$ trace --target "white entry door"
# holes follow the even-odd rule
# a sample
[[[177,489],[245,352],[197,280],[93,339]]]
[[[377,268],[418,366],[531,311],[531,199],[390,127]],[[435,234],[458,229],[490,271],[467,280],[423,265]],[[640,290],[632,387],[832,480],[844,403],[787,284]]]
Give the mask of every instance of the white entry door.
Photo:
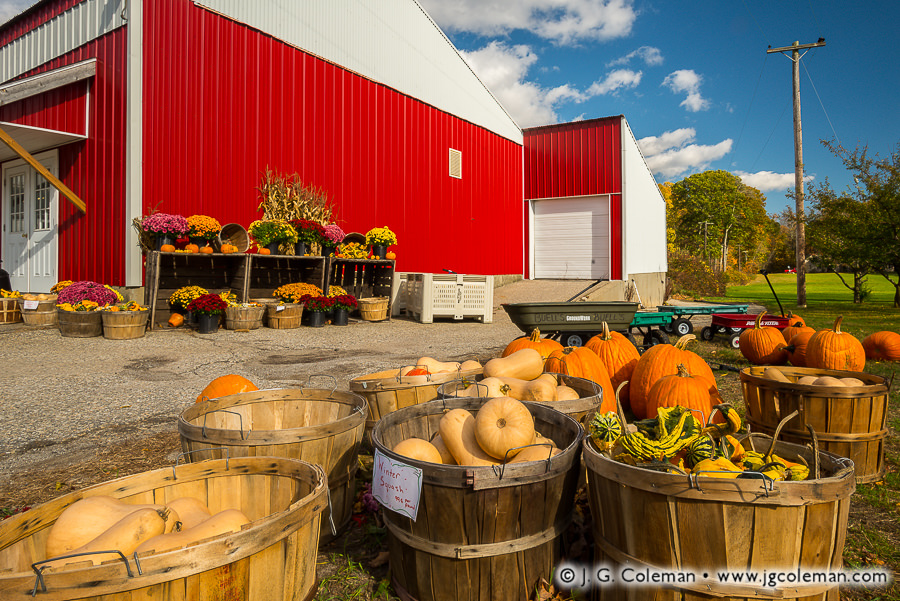
[[[3,169],[2,216],[2,254],[3,268],[9,273],[13,289],[25,292],[47,292],[58,282],[58,192],[46,180],[24,161],[17,161],[6,164]],[[56,152],[36,157],[52,174],[57,175],[57,163]]]
[[[597,279],[610,277],[609,263],[610,259],[609,238],[610,219],[609,214],[609,196],[598,196],[545,199],[533,201],[533,277],[537,279]]]

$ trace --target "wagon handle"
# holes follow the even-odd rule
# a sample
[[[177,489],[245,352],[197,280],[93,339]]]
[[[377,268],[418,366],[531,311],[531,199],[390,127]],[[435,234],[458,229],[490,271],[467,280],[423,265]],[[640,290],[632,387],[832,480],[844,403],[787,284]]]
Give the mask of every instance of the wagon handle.
[[[38,591],[39,584],[42,592],[47,592],[47,588],[42,573],[47,566],[40,566],[43,564],[61,559],[99,554],[112,553],[117,553],[125,565],[128,578],[134,577],[127,558],[120,550],[114,549],[112,550],[92,551],[68,554],[46,559],[30,564],[36,575],[36,580],[31,596],[35,597]]]
[[[332,388],[328,395],[330,399],[336,390],[338,384],[336,379],[334,376],[327,374],[313,374],[308,377],[306,383],[300,385],[300,392],[302,393],[305,387],[311,384],[313,378],[324,378],[328,379],[333,383]]]
[[[228,448],[223,446],[224,447],[213,447],[202,449],[196,449],[181,453],[176,457],[175,462],[172,468],[173,470],[173,480],[177,480],[176,469],[178,467],[180,458],[195,452],[215,450],[220,450],[224,452],[226,462],[225,469],[229,470],[229,452]]]
[[[504,463],[498,466],[496,464],[491,466],[495,474],[502,480],[504,472],[510,458],[509,454],[511,451],[524,449],[529,447],[538,446],[547,446],[551,451],[553,447],[551,443],[546,443],[543,442],[539,443],[533,443],[517,447],[513,447],[507,450],[504,456]],[[551,457],[548,452],[548,458],[545,460],[540,460],[546,462],[546,473],[549,473],[551,467],[550,462]]]
[[[240,423],[239,430],[241,436],[241,440],[245,440],[243,429],[242,420],[242,414],[233,411],[222,409],[216,409],[203,414],[203,423],[201,431],[203,437],[206,438],[206,419],[208,414],[215,412],[223,412],[232,414],[237,415]],[[250,431],[248,427],[248,436]]]
[[[749,472],[743,472],[747,478],[759,478],[763,480],[763,487],[766,497],[769,497],[769,491],[775,492],[775,481],[771,478],[760,472],[751,471]],[[697,471],[692,471],[689,475],[689,485],[702,493],[705,492],[701,489],[698,477],[699,474],[708,473],[712,473],[717,474],[725,472],[727,470],[701,470]]]

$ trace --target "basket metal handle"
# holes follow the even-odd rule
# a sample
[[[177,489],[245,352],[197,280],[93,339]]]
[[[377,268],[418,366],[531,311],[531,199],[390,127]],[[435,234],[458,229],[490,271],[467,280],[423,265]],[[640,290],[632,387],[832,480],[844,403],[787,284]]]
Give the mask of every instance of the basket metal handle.
[[[758,478],[763,480],[763,490],[768,498],[770,491],[775,492],[775,480],[760,472],[754,471],[748,471],[741,474],[745,479]],[[689,475],[689,483],[692,488],[696,488],[699,492],[704,493],[699,484],[698,474],[709,473],[717,474],[726,472],[726,470],[701,470],[697,471],[692,471]],[[739,479],[737,477],[733,479]]]
[[[207,417],[210,413],[217,412],[223,412],[231,414],[238,416],[239,422],[239,431],[241,436],[241,440],[245,440],[242,421],[242,414],[233,411],[222,409],[216,409],[203,414],[203,422],[201,432],[203,437],[206,438],[206,432],[207,424],[206,426]],[[250,432],[250,428],[248,428],[247,433],[248,437]]]
[[[502,479],[507,465],[510,458],[509,452],[536,446],[545,446],[549,447],[548,452],[548,456],[546,460],[539,460],[545,462],[546,466],[546,470],[545,473],[549,473],[551,466],[551,456],[549,451],[552,451],[553,445],[550,443],[540,442],[542,443],[534,443],[517,447],[513,447],[507,450],[504,457],[504,463],[497,465],[492,465],[491,467],[498,479]]]
[[[313,374],[308,377],[306,382],[300,386],[300,390],[302,393],[304,389],[311,384],[313,378],[322,378],[327,379],[331,381],[332,385],[331,391],[329,393],[329,398],[331,398],[336,390],[338,383],[335,377],[331,375],[327,374]]]
[[[42,560],[31,564],[32,569],[36,575],[35,585],[30,596],[35,597],[38,591],[39,585],[42,592],[46,593],[47,589],[43,574],[43,570],[49,566],[43,564],[69,558],[110,553],[115,553],[119,555],[119,558],[125,565],[128,578],[133,578],[134,576],[127,558],[120,550],[114,549],[112,550],[105,550],[75,553],[68,554]]]
[[[206,451],[221,450],[224,454],[225,462],[225,469],[229,470],[229,459],[230,461],[229,450],[227,447],[208,447],[210,448],[196,449],[181,453],[176,457],[175,462],[172,468],[173,470],[173,480],[177,480],[176,469],[178,467],[180,459],[185,456],[197,452]]]

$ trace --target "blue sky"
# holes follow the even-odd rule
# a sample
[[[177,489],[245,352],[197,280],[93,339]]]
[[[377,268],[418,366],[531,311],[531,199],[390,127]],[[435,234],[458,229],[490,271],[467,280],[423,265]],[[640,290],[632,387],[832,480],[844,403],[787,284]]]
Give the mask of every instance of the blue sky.
[[[793,189],[794,157],[792,116],[791,61],[783,54],[766,54],[766,49],[814,42],[824,36],[827,46],[809,51],[801,60],[800,68],[805,175],[818,183],[827,177],[835,189],[844,190],[852,181],[839,160],[822,146],[820,139],[836,139],[848,149],[861,145],[884,157],[900,143],[900,48],[896,41],[900,4],[897,0],[847,2],[831,0],[534,0],[419,0],[521,127],[624,114],[659,182],[674,181],[710,168],[731,171],[766,194],[769,213],[776,213],[792,202],[785,194]],[[0,23],[34,3],[30,0],[0,0]]]
[[[675,181],[710,168],[733,172],[766,195],[768,212],[775,214],[794,201],[785,196],[794,186],[791,62],[785,54],[767,54],[766,49],[814,42],[823,36],[827,46],[810,50],[800,61],[800,80],[805,176],[819,182],[827,177],[835,189],[844,190],[852,180],[839,160],[820,144],[822,139],[836,139],[847,149],[862,145],[885,157],[900,143],[900,52],[896,39],[900,5],[896,0],[846,2],[814,0],[692,0],[688,2],[603,0],[419,0],[521,127],[624,114],[659,182]]]

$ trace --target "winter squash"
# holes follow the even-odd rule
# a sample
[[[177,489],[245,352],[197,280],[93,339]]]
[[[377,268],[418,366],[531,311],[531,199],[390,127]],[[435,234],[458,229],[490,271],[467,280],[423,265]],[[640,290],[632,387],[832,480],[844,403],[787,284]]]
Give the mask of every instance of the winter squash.
[[[791,337],[788,346],[784,348],[788,353],[789,362],[796,367],[807,367],[806,354],[807,345],[809,341],[816,332],[813,328],[805,328]]]
[[[388,260],[396,260],[396,254],[392,251],[388,251],[384,257]]]
[[[526,348],[532,348],[538,351],[543,359],[546,360],[550,353],[564,347],[557,341],[550,338],[541,338],[540,330],[535,328],[530,335],[517,338],[508,344],[500,357],[506,357],[519,350]]]
[[[664,376],[676,374],[678,364],[683,364],[693,377],[700,377],[708,381],[708,386],[715,402],[718,395],[714,374],[704,359],[695,353],[686,349],[687,344],[697,338],[692,334],[688,334],[678,339],[675,344],[656,344],[642,354],[632,373],[630,384],[630,400],[631,410],[638,419],[647,418],[647,401],[650,390],[657,380]]]
[[[215,251],[214,250],[211,246],[204,246],[199,249],[199,253],[206,254],[211,254]]]
[[[255,391],[259,389],[249,380],[241,376],[234,374],[221,376],[210,382],[197,397],[196,402],[217,398],[233,394],[250,391]]]
[[[467,371],[477,369],[482,369],[482,365],[476,360],[466,360],[461,363],[459,367],[459,371]]]
[[[574,389],[568,386],[564,385],[558,385],[556,395],[557,400],[560,401],[577,400],[581,398],[579,393]]]
[[[863,371],[865,364],[865,351],[861,342],[852,335],[841,331],[842,316],[838,316],[831,330],[820,330],[810,338],[806,348],[806,366],[821,369],[856,371]]]
[[[237,248],[235,245],[229,244],[225,243],[227,244],[222,244],[220,250],[223,254],[230,254],[235,253],[237,252]]]
[[[807,325],[804,318],[789,311],[787,317],[789,326],[805,326]]]
[[[189,253],[198,253],[199,251],[199,247],[198,245],[193,243],[188,243],[184,248],[185,251]]]
[[[456,392],[456,396],[461,397],[488,398],[499,397],[504,395],[501,389],[505,384],[504,379],[496,377],[487,377],[480,381],[472,384],[463,390]]]
[[[456,462],[451,452],[439,434],[435,434],[435,435],[430,442],[438,451],[441,457],[441,463],[449,465],[455,465]]]
[[[808,331],[815,334],[815,329],[808,326],[798,324],[796,325],[791,325],[785,328],[781,331],[785,342],[789,344],[792,337],[798,333]]]
[[[179,313],[174,313],[169,317],[168,323],[170,327],[179,327],[184,324],[184,316]]]
[[[166,508],[176,513],[182,529],[186,529],[191,528],[212,516],[211,512],[205,503],[194,497],[180,497],[166,503]]]
[[[430,357],[420,357],[416,362],[416,367],[422,367],[427,369],[428,373],[434,374],[439,373],[448,373],[460,370],[461,364],[458,362],[442,362]]]
[[[646,411],[648,418],[657,418],[659,407],[673,407],[677,405],[693,410],[695,415],[702,423],[706,424],[713,408],[713,403],[710,396],[709,385],[708,381],[701,377],[693,377],[683,364],[677,364],[677,374],[665,376],[656,381],[652,387],[647,398]]]
[[[71,553],[77,548],[84,546],[127,516],[141,509],[164,510],[166,506],[149,504],[129,504],[111,496],[99,495],[82,498],[66,508],[59,516],[49,531],[46,544],[47,557],[53,557]],[[173,520],[166,524],[170,532],[179,516],[172,513]]]
[[[269,248],[265,247],[260,247],[257,251],[259,255],[269,255],[271,254],[271,250]]]
[[[507,460],[513,457],[525,446],[531,444],[535,437],[534,420],[528,408],[521,402],[510,397],[499,397],[488,400],[479,410],[475,418],[475,434],[478,444],[488,455],[501,460]]]
[[[187,528],[180,531],[157,535],[142,542],[136,549],[136,553],[154,552],[159,553],[186,546],[210,538],[240,531],[243,525],[251,523],[244,513],[237,509],[226,509],[219,512],[191,528]]]
[[[445,413],[439,423],[439,434],[450,451],[459,466],[482,466],[495,465],[500,463],[489,455],[480,447],[475,434],[475,418],[465,409],[458,408]]]
[[[174,245],[170,244],[163,244],[160,248],[161,253],[162,252],[175,252],[176,249]]]
[[[556,378],[550,374],[545,373],[532,380],[523,380],[516,378],[510,378],[504,377],[498,378],[502,383],[500,387],[501,396],[508,396],[521,401],[546,402],[557,401],[557,385]]]
[[[616,411],[615,391],[605,365],[593,351],[586,347],[566,347],[552,353],[547,359],[543,367],[546,372],[563,374],[586,379],[598,384],[602,390],[602,404],[597,410],[601,412]]]
[[[442,463],[441,453],[433,444],[425,440],[413,437],[402,441],[393,447],[393,451],[398,454],[409,458],[432,463]]]
[[[871,334],[864,339],[862,343],[865,353],[867,359],[879,361],[900,361],[900,334],[890,331],[880,331]]]
[[[613,389],[618,390],[621,383],[630,380],[635,366],[640,358],[640,354],[635,346],[623,335],[618,332],[610,331],[606,322],[602,322],[602,332],[593,337],[587,342],[586,346],[597,354],[606,367]],[[619,397],[624,409],[630,407],[629,384],[619,391]]]
[[[539,351],[532,348],[523,348],[505,357],[491,359],[484,366],[483,371],[484,377],[513,377],[525,380],[531,380],[539,376],[544,370],[544,361]]]
[[[518,453],[507,463],[520,463],[534,461],[545,461],[561,452],[559,448],[542,443],[532,443],[533,446],[527,446]]]
[[[784,337],[779,329],[771,326],[761,326],[761,321],[766,312],[764,311],[756,316],[754,327],[746,329],[740,333],[740,353],[753,365],[781,365],[787,362],[788,354],[784,349],[785,343]]]

